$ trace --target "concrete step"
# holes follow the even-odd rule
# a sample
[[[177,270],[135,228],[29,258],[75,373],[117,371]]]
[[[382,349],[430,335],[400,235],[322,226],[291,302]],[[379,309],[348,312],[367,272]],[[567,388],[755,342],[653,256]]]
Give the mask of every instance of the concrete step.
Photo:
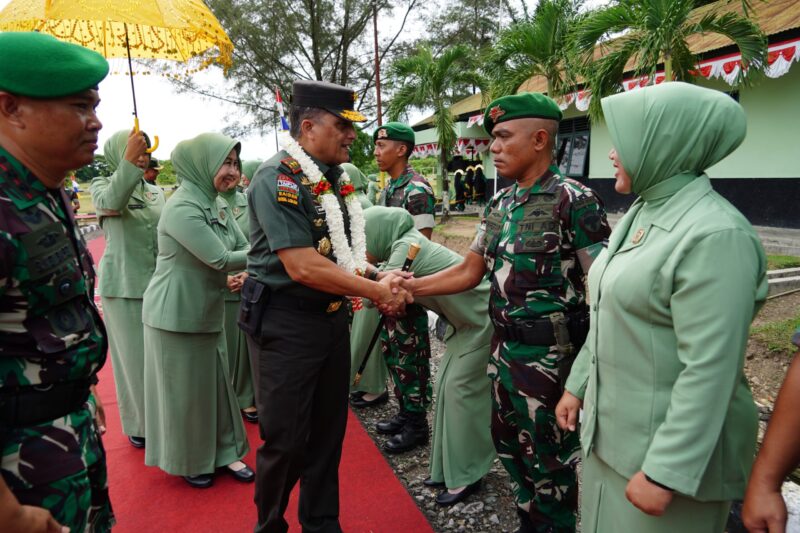
[[[769,290],[768,294],[771,295],[777,294],[796,289],[800,289],[800,276],[793,276],[791,277],[787,277],[771,279],[768,280]]]
[[[775,279],[791,277],[800,276],[800,267],[795,267],[793,268],[781,269],[768,271],[767,274],[769,279]]]

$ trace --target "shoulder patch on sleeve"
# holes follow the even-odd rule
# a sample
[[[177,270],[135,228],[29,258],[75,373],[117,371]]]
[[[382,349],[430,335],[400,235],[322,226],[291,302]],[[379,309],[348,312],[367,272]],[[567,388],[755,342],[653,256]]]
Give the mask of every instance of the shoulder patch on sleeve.
[[[277,201],[280,203],[286,203],[292,205],[297,206],[299,202],[299,185],[290,177],[284,174],[279,174],[277,177],[277,185],[276,189],[277,193]]]
[[[298,174],[303,171],[298,161],[291,157],[284,158],[280,162],[284,165],[294,174]]]
[[[590,205],[597,204],[597,199],[594,195],[590,194],[581,194],[573,203],[573,208],[577,210],[585,207]]]

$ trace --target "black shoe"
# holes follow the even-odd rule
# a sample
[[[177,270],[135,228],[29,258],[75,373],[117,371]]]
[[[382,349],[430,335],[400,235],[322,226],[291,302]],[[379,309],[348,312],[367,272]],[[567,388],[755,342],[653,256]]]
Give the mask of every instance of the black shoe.
[[[183,478],[186,482],[188,484],[194,488],[210,488],[213,484],[213,474],[201,474],[194,476],[183,476]]]
[[[481,485],[481,478],[475,482],[467,486],[460,492],[456,494],[451,493],[446,489],[436,496],[436,503],[443,506],[451,506],[464,500],[477,491],[478,491]]]
[[[235,471],[228,466],[224,468],[227,472],[229,474],[234,477],[238,481],[248,483],[255,481],[255,474],[253,470],[246,465],[241,470]]]
[[[424,486],[430,487],[433,488],[441,488],[445,487],[445,483],[441,481],[434,481],[429,477],[422,481]]]
[[[378,433],[386,435],[395,435],[401,432],[406,423],[406,413],[401,409],[398,413],[388,420],[379,421],[375,426]]]
[[[145,447],[145,437],[128,436],[128,439],[130,443],[133,447],[138,448],[140,449]]]
[[[366,391],[353,391],[355,392],[351,392],[349,396],[351,400],[354,399],[361,398],[365,393],[366,395]]]
[[[429,435],[429,429],[427,423],[426,413],[406,413],[406,422],[400,433],[396,434],[383,445],[383,449],[390,454],[403,453],[428,443]]]
[[[351,398],[350,403],[353,407],[359,408],[363,408],[372,407],[386,403],[388,401],[389,397],[388,391],[384,391],[381,395],[372,400],[368,400],[364,399],[363,395],[357,398]]]
[[[258,422],[258,416],[257,411],[241,411],[243,417],[246,421],[250,423],[257,424]]]

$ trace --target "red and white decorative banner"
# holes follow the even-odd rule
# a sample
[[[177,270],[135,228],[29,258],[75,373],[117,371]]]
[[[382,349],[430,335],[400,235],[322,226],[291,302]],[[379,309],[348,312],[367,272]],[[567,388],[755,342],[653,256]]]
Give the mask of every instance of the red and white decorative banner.
[[[485,138],[458,138],[451,155],[460,155],[465,156],[482,153],[488,150],[491,139]],[[415,146],[410,157],[423,158],[433,156],[438,156],[440,152],[438,143],[424,143]]]
[[[777,78],[787,74],[793,63],[800,62],[800,38],[775,44],[768,46],[768,56],[765,74],[771,78]],[[731,54],[722,57],[701,61],[695,74],[709,79],[716,78],[722,78],[729,85],[735,85],[742,69],[741,54]],[[579,91],[558,98],[559,107],[564,111],[570,104],[575,103],[576,108],[581,111],[587,111],[591,100],[591,94],[587,91]],[[650,76],[643,76],[624,80],[621,87],[626,91],[634,90],[652,84]],[[665,78],[664,71],[655,73],[655,85],[663,82]]]
[[[467,122],[467,126],[468,128],[473,126],[477,124],[482,126],[484,122],[484,115],[485,114],[481,113],[469,117]]]
[[[490,139],[460,138],[457,141],[456,146],[454,150],[454,154],[463,156],[486,152],[489,149]]]
[[[440,152],[439,148],[438,143],[426,143],[422,144],[416,145],[410,157],[424,158],[431,156],[438,156]]]

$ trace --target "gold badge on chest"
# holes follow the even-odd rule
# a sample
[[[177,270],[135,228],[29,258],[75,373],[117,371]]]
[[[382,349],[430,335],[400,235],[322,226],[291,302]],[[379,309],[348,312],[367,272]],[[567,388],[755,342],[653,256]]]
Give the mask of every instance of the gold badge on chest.
[[[323,237],[318,243],[317,250],[321,255],[326,256],[330,253],[331,249],[331,241],[327,237]]]
[[[637,230],[632,239],[632,243],[635,245],[642,241],[645,235],[645,230],[641,228]]]
[[[151,191],[146,191],[145,193],[145,197],[147,200],[152,202],[155,198],[155,194]]]
[[[324,219],[320,218],[317,218],[313,220],[313,222],[314,226],[319,229],[320,227],[321,229],[324,223]]]
[[[232,209],[234,216],[239,216],[241,212],[241,208],[237,206]]]
[[[224,210],[220,210],[218,214],[219,214],[219,218],[224,221],[226,217],[226,213]]]

